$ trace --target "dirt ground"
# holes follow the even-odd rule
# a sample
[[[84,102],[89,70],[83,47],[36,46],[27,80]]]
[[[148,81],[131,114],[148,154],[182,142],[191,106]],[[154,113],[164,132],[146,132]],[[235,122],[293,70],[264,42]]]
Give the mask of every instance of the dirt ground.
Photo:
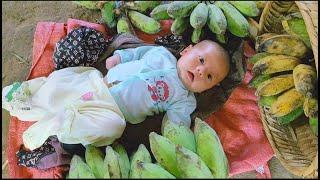
[[[91,22],[96,22],[100,17],[99,11],[90,10],[84,9],[71,2],[55,1],[27,1],[13,2],[7,1],[2,3],[2,88],[16,81],[24,81],[31,66],[32,51],[33,37],[36,25],[40,21],[66,22],[68,18],[72,18],[90,21]],[[5,150],[7,145],[7,138],[9,115],[6,111],[2,110],[2,179],[7,177],[7,162],[5,154]],[[269,162],[271,173],[273,178],[300,178],[287,171],[286,170],[275,157]],[[255,172],[249,172],[232,177],[235,178],[255,178]],[[16,55],[20,56],[24,60],[19,60]]]

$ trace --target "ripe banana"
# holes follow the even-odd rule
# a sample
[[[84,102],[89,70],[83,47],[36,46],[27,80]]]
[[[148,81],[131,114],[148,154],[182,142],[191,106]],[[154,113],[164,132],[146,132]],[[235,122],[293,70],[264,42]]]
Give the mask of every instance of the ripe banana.
[[[141,13],[136,11],[131,10],[129,11],[128,12],[128,16],[133,25],[142,31],[149,34],[154,34],[158,33],[161,29],[161,27],[160,23],[152,18],[145,15]]]
[[[301,106],[297,108],[288,114],[277,118],[278,122],[283,125],[287,124],[296,119],[302,115],[303,115],[303,110],[302,106]]]
[[[268,74],[262,74],[260,75],[259,75],[251,79],[251,81],[249,83],[249,87],[255,88],[259,88],[257,87],[263,82],[271,78],[272,76]]]
[[[227,1],[231,4],[236,8],[243,14],[246,16],[253,17],[254,17],[258,16],[260,12],[255,2],[253,1]]]
[[[115,16],[115,11],[116,5],[115,1],[107,1],[109,2],[105,2],[102,9],[101,10],[102,17],[104,21],[109,28],[114,28],[116,25],[117,24]]]
[[[128,155],[123,145],[120,144],[116,142],[115,141],[112,145],[113,148],[115,152],[117,152],[119,155],[119,163],[121,175],[121,178],[129,178],[130,164],[129,160]]]
[[[70,179],[81,178],[95,178],[95,177],[92,171],[88,165],[83,161],[81,157],[77,155],[73,155],[73,156],[70,163],[70,168],[68,176]]]
[[[175,124],[175,123],[168,120],[164,125],[162,135],[167,138],[173,143],[176,145],[180,145],[194,152],[196,152],[196,148],[195,139],[194,135],[190,128],[182,124]]]
[[[195,1],[173,1],[169,6],[167,10],[167,14],[168,13],[170,17],[175,18],[183,18],[189,16],[194,8],[196,7],[199,2]]]
[[[191,41],[194,43],[198,43],[201,39],[204,32],[203,28],[198,28],[200,29],[193,29],[193,31],[191,37]]]
[[[302,40],[290,35],[276,35],[262,42],[257,49],[258,52],[267,52],[276,54],[280,54],[297,57],[297,58],[301,58],[305,57],[308,52],[308,48],[307,47]]]
[[[156,20],[165,20],[170,19],[172,18],[168,15],[167,10],[170,4],[168,3],[166,4],[161,4],[154,8],[150,14],[150,18],[151,17]]]
[[[227,20],[221,9],[217,7],[217,6],[213,4],[209,4],[208,7],[208,26],[210,30],[214,33],[219,34],[224,34],[227,28]]]
[[[257,51],[259,46],[266,40],[274,36],[279,35],[275,33],[264,33],[264,34],[257,36],[255,42],[255,50]]]
[[[140,162],[140,161],[135,165],[137,173],[139,174],[140,178],[144,179],[145,178],[161,178],[176,179],[174,176],[160,166],[156,164],[144,162]]]
[[[107,146],[106,149],[106,153],[104,161],[104,167],[108,169],[109,174],[110,178],[121,178],[121,174],[120,165],[119,160],[120,162],[119,155],[119,154],[113,150],[114,149],[110,146]]]
[[[177,177],[180,177],[180,173],[178,169],[177,164],[175,149],[175,144],[171,142],[168,138],[162,136],[152,131],[149,135],[150,148],[155,158],[159,164],[172,174]]]
[[[258,96],[271,96],[276,95],[289,89],[293,87],[294,87],[294,83],[292,74],[287,74],[285,75],[281,75],[273,77],[265,81],[258,85],[258,87],[255,93]]]
[[[303,105],[304,99],[303,95],[300,93],[294,88],[293,88],[289,90],[280,95],[277,99],[272,105],[270,109],[270,113],[275,117],[279,117],[284,116],[288,114],[297,108]]]
[[[255,75],[266,74],[271,74],[279,72],[287,71],[292,70],[300,63],[300,60],[294,57],[283,55],[272,55],[264,57],[254,64],[253,69],[252,67],[253,72]]]
[[[245,18],[237,9],[227,2],[223,1],[216,1],[214,4],[220,8],[223,12],[226,18],[227,22],[227,27],[230,32],[235,35],[239,37],[246,37],[249,33],[249,26],[248,22]]]
[[[314,98],[307,98],[309,97],[305,98],[303,105],[304,114],[308,117],[311,118],[318,117],[318,100]]]
[[[263,52],[261,53],[257,53],[251,57],[250,57],[248,61],[252,64],[254,64],[263,58],[272,54],[264,52]]]
[[[151,156],[149,152],[145,146],[146,145],[140,144],[136,152],[131,156],[130,163],[130,169],[129,178],[140,178],[140,176],[137,172],[135,167],[138,162],[144,162],[151,163]]]
[[[208,8],[206,4],[204,3],[199,3],[193,10],[190,16],[190,24],[194,29],[198,29],[203,28],[207,21],[208,15]]]
[[[148,10],[152,10],[153,9],[160,4],[161,4],[161,1],[132,1],[134,2],[130,1],[132,2],[127,2],[125,3],[125,7],[128,9],[134,10],[142,13],[146,13]]]
[[[195,120],[194,134],[196,139],[197,153],[199,156],[205,163],[209,168],[214,178],[227,178],[228,176],[228,161],[225,154],[221,143],[218,136],[214,130],[206,123],[197,117]],[[177,153],[177,157],[178,159],[178,155]]]
[[[86,147],[85,154],[85,158],[86,162],[91,169],[93,173],[96,178],[103,178],[104,176],[104,171],[105,171],[103,167],[103,162],[104,156],[103,154],[98,148],[91,145],[87,145]]]
[[[171,32],[176,35],[182,35],[183,32],[187,29],[189,22],[189,18],[178,18],[174,20],[171,26]]]
[[[181,173],[181,178],[214,178],[211,173],[210,169],[206,166],[205,162],[195,153],[179,145],[176,147],[177,165]]]
[[[293,70],[293,77],[296,90],[301,93],[307,97],[312,97],[314,93],[316,88],[315,86],[317,79],[317,74],[313,67],[309,65],[302,64],[298,64]]]

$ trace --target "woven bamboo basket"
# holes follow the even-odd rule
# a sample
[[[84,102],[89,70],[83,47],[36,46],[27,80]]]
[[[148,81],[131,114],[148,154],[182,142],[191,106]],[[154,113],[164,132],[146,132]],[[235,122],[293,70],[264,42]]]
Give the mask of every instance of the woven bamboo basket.
[[[259,106],[264,129],[264,130],[277,158],[285,168],[293,174],[301,177],[312,178],[318,178],[318,138],[313,133],[308,123],[308,120],[302,117],[297,121],[292,122],[288,125],[280,125],[277,120],[271,116],[267,107]],[[281,16],[291,11],[297,10],[301,12],[306,25],[308,34],[311,42],[314,59],[317,72],[318,72],[318,1],[269,1],[266,5],[260,17],[258,34],[261,34],[269,32],[278,33],[283,33],[283,30],[281,22]]]

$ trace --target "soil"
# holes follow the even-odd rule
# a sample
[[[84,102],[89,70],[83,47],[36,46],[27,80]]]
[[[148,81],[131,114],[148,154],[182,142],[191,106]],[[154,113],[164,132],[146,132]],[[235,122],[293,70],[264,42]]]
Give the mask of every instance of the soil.
[[[66,22],[68,18],[72,18],[89,21],[90,22],[98,22],[100,18],[100,12],[96,10],[89,10],[78,6],[70,1],[14,1],[6,1],[2,3],[2,88],[16,81],[21,81],[25,80],[31,66],[32,51],[33,37],[35,29],[37,23],[41,21],[62,22]],[[2,110],[2,178],[8,178],[7,173],[6,152],[8,127],[9,121],[9,115],[7,111]],[[271,173],[273,178],[299,178],[286,171],[276,158],[274,158],[269,162]],[[233,178],[256,178],[253,170],[252,172],[245,173],[234,176]]]

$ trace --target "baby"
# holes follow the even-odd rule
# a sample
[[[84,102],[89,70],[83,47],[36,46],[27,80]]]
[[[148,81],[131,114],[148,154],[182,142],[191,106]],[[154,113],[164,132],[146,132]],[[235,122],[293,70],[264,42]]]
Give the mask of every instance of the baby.
[[[105,78],[97,69],[90,67],[69,67],[55,71],[47,77],[41,77],[20,83],[15,83],[2,89],[2,107],[10,112],[11,116],[16,116],[23,121],[37,121],[23,133],[23,145],[32,150],[41,146],[49,136],[56,135],[60,142],[68,144],[91,144],[98,147],[110,144],[122,135],[127,122],[134,124],[144,121],[146,117],[166,111],[164,119],[189,126],[191,122],[190,115],[196,108],[196,100],[193,92],[200,93],[213,87],[223,80],[227,76],[229,69],[229,57],[227,52],[218,44],[212,41],[204,40],[194,46],[190,45],[180,53],[181,57],[178,61],[167,49],[161,46],[144,46],[115,51],[113,55],[106,60],[106,67],[109,71]]]

